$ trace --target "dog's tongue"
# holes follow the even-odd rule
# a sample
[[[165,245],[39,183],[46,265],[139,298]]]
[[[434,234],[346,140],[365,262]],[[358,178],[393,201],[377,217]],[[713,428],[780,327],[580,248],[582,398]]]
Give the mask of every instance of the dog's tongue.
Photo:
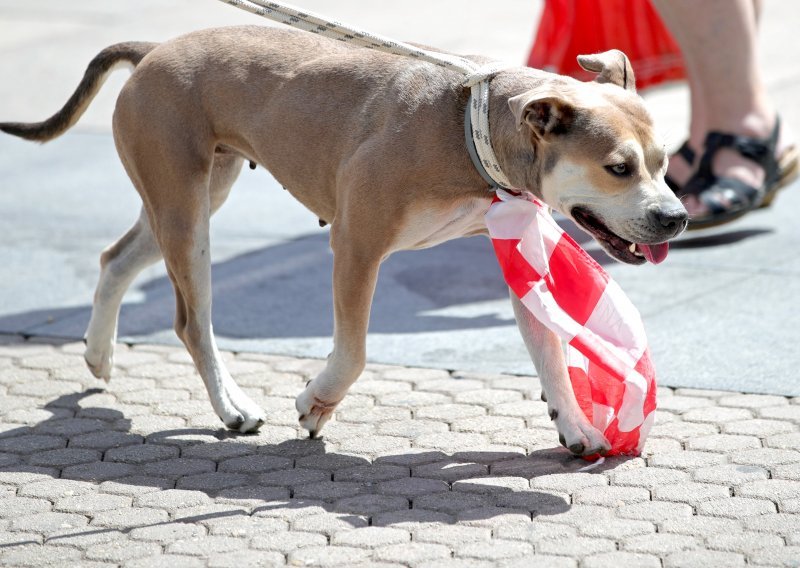
[[[669,243],[664,243],[652,245],[638,244],[637,245],[640,251],[649,262],[654,264],[658,264],[664,261],[668,255],[669,247]]]

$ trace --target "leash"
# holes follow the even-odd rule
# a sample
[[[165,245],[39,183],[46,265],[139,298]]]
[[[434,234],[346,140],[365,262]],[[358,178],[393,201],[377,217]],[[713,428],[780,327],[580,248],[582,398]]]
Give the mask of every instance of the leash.
[[[364,48],[425,61],[465,75],[462,85],[470,90],[470,96],[465,113],[465,137],[470,156],[477,170],[492,188],[514,189],[500,166],[490,142],[489,110],[489,82],[493,76],[508,66],[498,62],[480,64],[459,56],[443,53],[431,52],[411,45],[355,28],[286,4],[261,0],[219,0],[225,3],[246,11],[289,26]]]

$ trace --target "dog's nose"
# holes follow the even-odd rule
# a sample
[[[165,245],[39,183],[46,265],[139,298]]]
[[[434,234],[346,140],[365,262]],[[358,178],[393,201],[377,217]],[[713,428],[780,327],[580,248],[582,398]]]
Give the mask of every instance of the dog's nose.
[[[685,229],[688,223],[688,214],[685,208],[681,207],[673,208],[659,208],[651,210],[650,215],[655,225],[663,228],[671,233],[676,234]]]

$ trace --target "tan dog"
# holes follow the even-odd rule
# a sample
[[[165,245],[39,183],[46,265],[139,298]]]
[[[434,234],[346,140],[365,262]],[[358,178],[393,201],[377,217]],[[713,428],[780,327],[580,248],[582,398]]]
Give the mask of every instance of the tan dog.
[[[469,159],[464,137],[464,111],[468,96],[459,75],[430,64],[358,48],[302,32],[252,26],[204,30],[162,44],[124,43],[105,48],[91,63],[76,93],[54,117],[37,124],[0,123],[2,131],[42,142],[59,136],[78,120],[113,66],[123,62],[137,66],[118,97],[112,129],[120,157],[144,204],[138,223],[101,255],[102,268],[87,334],[86,361],[94,374],[107,380],[111,375],[118,314],[124,292],[140,270],[163,257],[177,295],[176,331],[187,347],[207,388],[214,409],[227,427],[247,433],[264,422],[264,412],[241,391],[225,368],[212,334],[209,218],[224,202],[245,158],[264,165],[299,201],[332,226],[330,240],[334,255],[333,285],[335,318],[334,347],[323,372],[296,398],[301,424],[315,436],[364,368],[366,335],[373,293],[381,262],[396,250],[429,247],[456,237],[485,234],[484,217],[493,195]],[[501,166],[515,187],[531,192],[587,229],[612,256],[628,264],[662,260],[667,246],[659,244],[683,231],[687,214],[665,184],[666,153],[654,137],[651,119],[635,92],[633,74],[626,56],[615,51],[581,58],[582,66],[599,74],[597,82],[585,83],[527,68],[508,69],[491,80],[490,112],[492,143]],[[563,444],[577,455],[607,450],[608,443],[580,412],[569,382],[559,339],[529,314],[511,294],[520,329],[541,378],[543,390]]]

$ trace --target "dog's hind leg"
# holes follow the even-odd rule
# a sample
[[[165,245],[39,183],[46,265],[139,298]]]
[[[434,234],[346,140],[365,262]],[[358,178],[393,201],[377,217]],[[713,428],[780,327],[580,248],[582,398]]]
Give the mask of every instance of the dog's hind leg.
[[[161,259],[161,254],[143,209],[139,218],[132,228],[115,243],[103,251],[100,259],[101,271],[93,302],[92,313],[85,337],[87,346],[84,357],[91,372],[97,377],[109,381],[113,365],[113,356],[117,333],[117,324],[122,298],[133,280],[143,269]]]
[[[160,260],[162,256],[143,208],[138,220],[128,232],[103,252],[100,259],[101,271],[94,298],[91,318],[85,335],[87,346],[85,357],[88,367],[95,376],[109,381],[113,367],[113,354],[116,341],[119,312],[123,296],[136,276],[145,268]],[[216,211],[224,202],[242,166],[243,160],[234,154],[216,154],[210,180],[211,212]]]

